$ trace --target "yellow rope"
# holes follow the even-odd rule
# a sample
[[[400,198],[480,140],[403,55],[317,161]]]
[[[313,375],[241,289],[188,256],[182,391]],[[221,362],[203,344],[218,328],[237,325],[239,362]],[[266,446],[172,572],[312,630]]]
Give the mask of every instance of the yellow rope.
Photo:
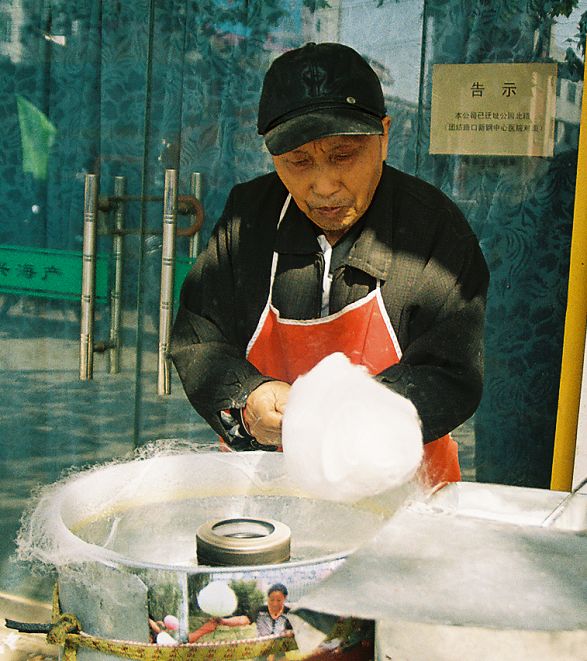
[[[82,629],[79,621],[74,614],[66,613],[60,616],[57,621],[53,622],[47,636],[47,641],[53,645],[64,645],[68,634],[77,633]]]
[[[65,644],[65,654],[70,650],[74,652],[80,647],[139,661],[211,661],[215,659],[222,659],[227,660],[250,658],[285,652],[296,648],[293,637],[273,636],[260,639],[187,644],[181,644],[174,646],[162,646],[154,644],[105,639],[82,633],[66,635]],[[66,657],[73,660],[75,655]]]

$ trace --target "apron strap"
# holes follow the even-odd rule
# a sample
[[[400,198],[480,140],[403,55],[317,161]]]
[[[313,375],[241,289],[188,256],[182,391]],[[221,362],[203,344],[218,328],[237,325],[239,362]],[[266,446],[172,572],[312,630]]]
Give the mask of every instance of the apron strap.
[[[278,255],[276,251],[273,252],[270,280],[270,286],[269,290],[268,303],[270,303],[272,299],[273,284],[277,266]],[[289,206],[292,197],[289,193],[282,207],[277,225],[278,230],[284,217]]]

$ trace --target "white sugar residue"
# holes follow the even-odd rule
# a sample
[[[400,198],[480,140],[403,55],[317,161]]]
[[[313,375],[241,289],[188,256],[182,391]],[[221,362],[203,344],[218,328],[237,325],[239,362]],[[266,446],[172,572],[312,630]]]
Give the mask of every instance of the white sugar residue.
[[[292,483],[315,497],[344,502],[355,502],[404,485],[415,475],[423,457],[423,445],[421,427],[416,409],[410,401],[387,388],[371,377],[364,367],[353,365],[343,353],[335,353],[325,358],[306,374],[298,378],[292,386],[283,420],[282,437],[286,471]]]

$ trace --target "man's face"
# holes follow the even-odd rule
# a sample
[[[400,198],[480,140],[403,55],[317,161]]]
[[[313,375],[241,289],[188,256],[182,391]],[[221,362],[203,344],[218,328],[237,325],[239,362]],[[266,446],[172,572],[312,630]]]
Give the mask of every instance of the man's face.
[[[387,142],[390,120],[387,116],[383,121],[384,135],[333,136],[315,140],[285,154],[273,157],[276,172],[301,210],[323,231],[332,244],[360,219],[370,205],[382,173],[383,161],[387,155]]]

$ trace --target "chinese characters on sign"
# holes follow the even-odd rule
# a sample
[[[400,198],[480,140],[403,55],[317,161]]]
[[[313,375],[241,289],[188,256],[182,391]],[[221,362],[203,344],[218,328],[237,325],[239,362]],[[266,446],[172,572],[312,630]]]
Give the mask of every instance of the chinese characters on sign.
[[[63,275],[61,270],[55,266],[44,266],[39,272],[34,264],[28,263],[20,263],[10,264],[6,262],[0,262],[0,277],[9,278],[12,272],[18,278],[30,281],[40,278],[41,281],[47,281],[52,276],[59,277]]]
[[[553,156],[557,64],[530,63],[526,64],[478,64],[434,65],[433,75],[430,153],[435,154]]]
[[[57,282],[62,278],[64,274],[61,268],[53,264],[40,263],[37,261],[27,261],[28,258],[35,257],[31,254],[18,254],[14,252],[9,253],[4,248],[1,252],[3,259],[0,260],[0,286],[16,286],[28,288],[37,288],[40,290],[51,290],[58,287]]]
[[[43,249],[33,247],[1,245],[0,250],[0,293],[9,293],[69,300],[79,300],[81,293],[81,281],[82,259],[81,253],[74,251]],[[96,267],[96,298],[100,301],[106,301],[109,294],[109,255],[98,255]]]

